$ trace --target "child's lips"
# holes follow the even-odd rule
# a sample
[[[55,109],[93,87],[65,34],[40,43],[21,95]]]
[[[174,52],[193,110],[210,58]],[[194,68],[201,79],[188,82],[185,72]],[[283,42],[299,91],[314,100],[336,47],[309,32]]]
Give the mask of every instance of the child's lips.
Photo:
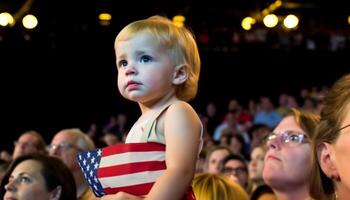
[[[136,89],[140,86],[138,85],[141,85],[141,83],[134,81],[128,81],[126,85],[126,88],[130,90]]]

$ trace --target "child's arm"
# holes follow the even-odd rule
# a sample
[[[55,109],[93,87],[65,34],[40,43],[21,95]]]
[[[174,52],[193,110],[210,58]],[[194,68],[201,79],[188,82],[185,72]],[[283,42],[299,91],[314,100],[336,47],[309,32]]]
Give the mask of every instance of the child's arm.
[[[167,168],[163,174],[158,179],[145,199],[158,200],[178,200],[182,198],[190,186],[195,170],[195,166],[197,158],[200,141],[201,128],[200,121],[196,113],[190,105],[184,102],[179,101],[169,107],[165,115],[164,122],[164,130],[166,145],[166,162]]]

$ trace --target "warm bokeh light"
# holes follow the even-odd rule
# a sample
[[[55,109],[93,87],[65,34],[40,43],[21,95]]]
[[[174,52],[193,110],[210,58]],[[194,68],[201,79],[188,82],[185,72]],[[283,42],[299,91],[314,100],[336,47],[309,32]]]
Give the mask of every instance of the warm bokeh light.
[[[2,12],[4,13],[0,13],[0,25],[3,26],[13,25],[15,21],[11,14],[7,12]]]
[[[348,16],[347,21],[349,25],[350,23],[350,16]]]
[[[292,29],[296,27],[298,25],[299,21],[298,17],[297,17],[294,15],[291,14],[289,15],[284,19],[283,24],[286,28]]]
[[[177,15],[175,16],[174,16],[172,20],[174,25],[179,27],[183,27],[184,25],[185,20],[186,22],[186,18],[182,15]]]
[[[242,20],[241,25],[244,30],[249,30],[251,29],[251,25],[256,23],[256,20],[254,18],[250,17],[246,17]]]
[[[22,19],[22,23],[25,28],[28,29],[33,29],[38,25],[38,21],[36,17],[33,15],[29,14],[27,15]]]
[[[99,20],[111,20],[112,18],[111,14],[107,13],[100,13],[99,16]]]
[[[112,15],[109,13],[100,13],[99,16],[98,15],[100,25],[105,26],[111,25],[110,24],[110,22],[112,18]]]
[[[278,18],[277,16],[273,14],[268,14],[270,15],[266,15],[263,19],[263,22],[266,27],[271,28],[275,27],[278,23]]]

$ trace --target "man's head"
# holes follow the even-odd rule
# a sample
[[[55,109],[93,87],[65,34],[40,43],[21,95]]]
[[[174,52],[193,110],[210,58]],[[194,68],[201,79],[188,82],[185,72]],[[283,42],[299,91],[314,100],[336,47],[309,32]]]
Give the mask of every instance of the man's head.
[[[92,140],[84,133],[79,129],[65,129],[58,132],[54,137],[51,142],[49,146],[49,155],[59,157],[68,167],[71,171],[80,170],[76,157],[78,153],[82,151],[86,151],[95,149],[95,146]]]
[[[38,132],[34,131],[26,131],[19,137],[17,141],[13,142],[15,146],[12,158],[14,159],[20,156],[25,155],[31,154],[38,153],[46,154],[46,144],[43,138]]]

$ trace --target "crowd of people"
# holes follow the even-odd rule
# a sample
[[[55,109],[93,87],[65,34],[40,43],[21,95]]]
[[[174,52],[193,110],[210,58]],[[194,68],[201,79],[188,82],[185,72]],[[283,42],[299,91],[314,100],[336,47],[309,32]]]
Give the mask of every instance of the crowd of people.
[[[242,106],[237,100],[233,99],[228,104],[226,113],[223,117],[217,116],[216,105],[210,102],[207,106],[206,113],[199,113],[204,128],[203,136],[204,144],[197,161],[196,175],[193,181],[194,192],[198,199],[233,199],[228,196],[235,196],[235,199],[259,199],[263,197],[267,199],[345,199],[349,196],[346,167],[348,162],[347,155],[347,132],[349,125],[350,76],[346,75],[341,79],[328,91],[321,91],[317,92],[304,90],[300,93],[305,102],[318,102],[299,105],[294,97],[284,94],[280,95],[279,107],[275,108],[268,97],[263,97],[256,105],[249,109]],[[91,199],[95,198],[84,178],[76,159],[77,153],[94,149],[97,143],[101,147],[123,143],[129,128],[127,116],[119,113],[117,118],[111,118],[110,122],[101,128],[102,135],[97,134],[99,130],[99,126],[93,128],[85,133],[76,128],[59,131],[52,139],[49,145],[38,132],[32,130],[22,133],[15,142],[13,152],[10,157],[2,152],[0,166],[2,181],[1,188],[1,197],[10,197],[12,192],[22,191],[19,186],[34,182],[34,171],[39,170],[44,182],[36,188],[43,187],[47,189],[45,195],[58,196],[67,195],[57,199]],[[29,186],[18,198],[22,195],[28,195],[36,197],[38,191]],[[267,117],[259,117],[270,112],[275,113]],[[107,135],[118,138],[109,141]],[[214,192],[208,189],[218,187]],[[75,193],[74,198],[70,193]],[[62,176],[58,174],[67,174]]]
[[[169,19],[159,16],[154,16],[149,18],[133,22],[125,27],[117,36],[115,45],[118,73],[118,88],[121,95],[127,99],[138,103],[142,114],[131,128],[126,114],[119,114],[117,118],[112,117],[110,122],[101,128],[102,135],[98,134],[100,127],[96,124],[92,124],[90,130],[84,132],[78,128],[69,128],[61,130],[54,135],[48,145],[40,133],[30,130],[22,133],[14,143],[13,153],[2,152],[0,165],[1,175],[0,198],[5,199],[32,200],[71,199],[85,200],[95,199],[96,192],[87,176],[94,176],[92,170],[87,174],[83,173],[77,158],[84,152],[90,157],[90,152],[95,151],[103,154],[100,148],[105,147],[114,152],[104,156],[113,156],[105,161],[114,179],[122,181],[114,188],[108,188],[105,183],[101,187],[110,189],[111,193],[105,192],[101,200],[137,199],[238,200],[303,200],[307,199],[328,200],[345,200],[350,198],[349,160],[350,120],[350,74],[345,75],[337,80],[330,89],[320,91],[303,89],[298,97],[287,94],[280,94],[278,107],[268,96],[261,96],[258,101],[250,100],[246,107],[235,98],[231,99],[222,115],[218,112],[216,103],[208,102],[205,112],[197,111],[187,102],[195,97],[197,91],[200,67],[199,53],[194,38],[187,29],[174,26]],[[139,174],[143,182],[133,182],[127,178],[132,174]],[[94,158],[82,162],[97,162],[93,166],[96,171],[101,163]],[[143,163],[141,169],[134,167],[130,160]],[[122,171],[113,171],[112,166],[118,162]],[[155,169],[148,169],[148,163],[157,163]],[[140,187],[149,187],[140,194]],[[151,173],[153,180],[147,182]],[[99,182],[97,178],[91,181]],[[157,150],[153,149],[156,143]]]

